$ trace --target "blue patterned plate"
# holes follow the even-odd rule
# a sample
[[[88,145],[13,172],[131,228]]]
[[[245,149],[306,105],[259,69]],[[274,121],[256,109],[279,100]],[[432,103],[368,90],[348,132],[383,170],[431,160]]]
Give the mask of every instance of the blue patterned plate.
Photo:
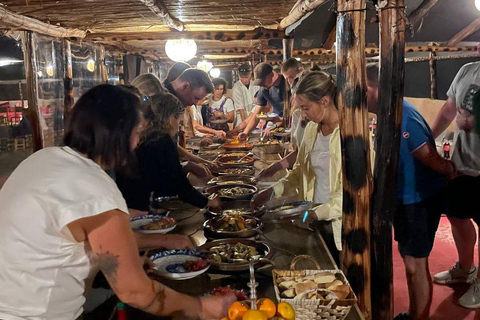
[[[142,215],[144,216],[140,216],[130,219],[130,224],[132,229],[136,232],[148,234],[151,233],[163,234],[167,233],[171,231],[176,227],[176,223],[170,227],[161,229],[147,230],[142,229],[142,227],[150,223],[161,220],[164,217],[156,215]]]
[[[183,268],[182,264],[187,261],[194,261],[200,258],[197,253],[189,250],[174,250],[170,251],[165,251],[152,255],[150,258],[156,266],[156,269],[161,276],[168,279],[177,280],[184,280],[193,278],[197,276],[206,272],[210,268],[210,263],[204,268],[200,270],[191,272],[187,271]]]

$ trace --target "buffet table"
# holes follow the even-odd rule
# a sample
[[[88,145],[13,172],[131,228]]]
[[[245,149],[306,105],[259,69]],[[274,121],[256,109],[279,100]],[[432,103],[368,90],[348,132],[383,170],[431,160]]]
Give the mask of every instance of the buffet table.
[[[272,269],[289,269],[290,263],[296,255],[305,254],[313,257],[319,262],[323,269],[335,269],[336,265],[326,246],[321,234],[317,231],[312,231],[300,222],[294,222],[290,220],[280,221],[267,213],[262,218],[264,226],[263,233],[259,235],[257,240],[262,241],[271,247],[273,254],[271,258],[275,266],[265,265],[256,270],[256,279],[259,284],[257,291],[257,298],[269,298],[276,302],[272,278]],[[178,291],[189,295],[200,296],[207,294],[215,288],[229,285],[233,288],[248,290],[247,284],[249,280],[249,272],[229,273],[209,270],[205,273],[190,280],[177,281],[156,277],[157,280]],[[189,235],[195,246],[200,246],[207,241],[202,227],[207,215],[206,211],[184,205],[180,205],[177,210],[171,210],[169,215],[179,221],[174,233]],[[254,152],[258,159],[254,164],[257,173],[271,163],[280,159],[279,154],[263,154],[254,148]],[[128,310],[129,318],[138,319],[162,319],[131,308]],[[276,173],[273,177],[260,184],[260,188],[285,176],[287,172],[286,170]],[[346,319],[351,320],[363,319],[356,305],[350,312]],[[297,269],[311,269],[315,268],[311,261],[302,261],[297,264]],[[206,182],[193,177],[189,177],[193,185],[200,187],[204,186]],[[281,199],[288,202],[294,199]]]

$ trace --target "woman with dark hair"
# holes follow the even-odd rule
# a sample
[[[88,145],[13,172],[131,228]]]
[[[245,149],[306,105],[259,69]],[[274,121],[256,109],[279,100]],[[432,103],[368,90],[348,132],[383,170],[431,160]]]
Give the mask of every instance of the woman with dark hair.
[[[153,198],[171,196],[178,196],[183,201],[200,208],[208,206],[217,207],[220,203],[219,198],[209,199],[196,190],[189,182],[180,163],[177,146],[172,139],[177,132],[186,107],[174,96],[168,93],[160,93],[151,97],[152,117],[142,136],[142,141],[136,152],[138,160],[138,173],[136,177],[118,176],[117,182],[127,202],[129,208],[148,212],[150,205],[150,197],[153,192]]]
[[[218,130],[222,130],[228,133],[229,129],[228,123],[231,123],[233,127],[237,124],[236,121],[236,110],[233,101],[225,96],[227,89],[227,84],[225,80],[221,78],[214,78],[212,82],[214,86],[214,91],[209,100],[209,110],[207,118],[208,125],[212,128]],[[241,117],[241,121],[245,118],[245,114],[243,109],[239,110]],[[227,122],[220,123],[216,123],[215,119],[216,120],[224,120]]]
[[[142,260],[139,256],[136,242],[129,223],[127,206],[114,181],[106,174],[105,170],[120,169],[129,164],[142,129],[140,125],[140,102],[137,96],[121,88],[110,85],[100,85],[86,92],[77,102],[71,113],[65,136],[65,146],[46,148],[36,152],[19,165],[0,191],[0,240],[2,244],[0,248],[0,318],[5,320],[20,319],[42,319],[61,320],[82,318],[85,290],[90,288],[92,275],[99,269],[103,272],[115,293],[123,302],[157,315],[167,315],[177,312],[184,312],[186,316],[208,319],[221,317],[234,298],[207,297],[199,299],[180,294],[148,278],[142,266]]]

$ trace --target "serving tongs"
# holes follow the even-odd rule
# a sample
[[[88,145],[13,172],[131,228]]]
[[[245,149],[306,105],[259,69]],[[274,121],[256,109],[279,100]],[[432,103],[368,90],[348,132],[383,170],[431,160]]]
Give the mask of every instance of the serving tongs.
[[[252,311],[257,309],[256,303],[257,299],[256,287],[259,285],[257,281],[256,283],[255,276],[255,271],[254,267],[255,261],[254,263],[255,258],[251,258],[249,261],[249,266],[250,280],[248,284],[247,284],[250,289],[250,301]]]

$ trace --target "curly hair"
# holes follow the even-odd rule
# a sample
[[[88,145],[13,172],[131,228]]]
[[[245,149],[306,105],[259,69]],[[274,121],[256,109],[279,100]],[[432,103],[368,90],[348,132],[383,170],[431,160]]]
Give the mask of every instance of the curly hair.
[[[171,115],[178,119],[184,113],[185,107],[175,96],[169,93],[159,93],[151,97],[151,107],[152,117],[149,123],[143,133],[142,139],[142,143],[156,140],[161,137],[167,135],[171,135],[171,126],[170,121]]]

